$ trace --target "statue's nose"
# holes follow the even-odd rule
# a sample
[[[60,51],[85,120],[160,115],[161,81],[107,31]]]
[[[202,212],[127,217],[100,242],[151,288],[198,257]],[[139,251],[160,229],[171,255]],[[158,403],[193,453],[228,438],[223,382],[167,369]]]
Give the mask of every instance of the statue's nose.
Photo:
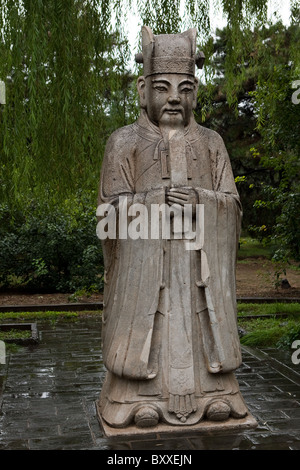
[[[175,104],[180,102],[180,97],[177,95],[172,95],[168,98],[168,102],[171,103],[175,103]]]

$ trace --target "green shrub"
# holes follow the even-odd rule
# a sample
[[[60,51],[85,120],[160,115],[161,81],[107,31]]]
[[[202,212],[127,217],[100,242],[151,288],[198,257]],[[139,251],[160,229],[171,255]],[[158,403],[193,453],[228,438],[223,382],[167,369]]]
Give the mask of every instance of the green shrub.
[[[246,333],[241,338],[241,344],[256,347],[273,347],[281,349],[290,349],[293,341],[300,338],[300,318],[291,316],[293,317],[287,319],[271,318],[264,319],[264,318],[251,319],[251,320],[239,317],[239,325]]]
[[[277,348],[281,349],[290,350],[294,341],[300,339],[300,322],[299,324],[293,325],[289,328],[288,329],[285,334],[283,334],[279,341],[276,343]]]
[[[32,334],[30,330],[24,330],[10,329],[12,330],[4,331],[0,331],[0,340],[3,341],[14,339],[30,339]]]
[[[241,343],[245,345],[256,347],[269,347],[273,346],[280,340],[282,333],[282,328],[278,325],[266,329],[256,330],[248,333],[241,338]]]
[[[0,206],[0,286],[4,288],[20,286],[28,289],[66,292],[73,292],[78,289],[102,289],[103,260],[100,242],[96,235],[96,208],[89,203],[88,198],[84,200],[74,197],[73,201],[69,200],[59,206],[47,204],[46,202],[32,201],[22,213],[18,210],[11,210],[5,205]]]

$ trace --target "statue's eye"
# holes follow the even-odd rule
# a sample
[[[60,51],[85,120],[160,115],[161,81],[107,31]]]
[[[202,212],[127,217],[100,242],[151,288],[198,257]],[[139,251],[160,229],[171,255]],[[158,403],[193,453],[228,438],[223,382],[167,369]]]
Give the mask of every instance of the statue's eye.
[[[185,87],[181,89],[180,92],[183,93],[188,94],[194,91],[193,90],[193,89],[189,87]]]
[[[166,92],[168,91],[167,87],[166,87],[162,85],[156,85],[155,84],[154,89],[160,92]]]

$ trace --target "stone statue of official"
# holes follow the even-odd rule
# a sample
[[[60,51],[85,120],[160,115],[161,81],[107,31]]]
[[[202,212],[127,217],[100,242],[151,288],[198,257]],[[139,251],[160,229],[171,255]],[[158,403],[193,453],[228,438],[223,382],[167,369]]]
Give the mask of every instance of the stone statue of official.
[[[144,73],[137,81],[141,110],[140,116],[134,124],[116,130],[108,140],[102,168],[99,195],[99,208],[110,205],[118,216],[125,201],[127,209],[142,204],[149,212],[149,226],[154,223],[150,216],[153,205],[166,205],[179,209],[189,206],[193,227],[199,225],[201,242],[187,250],[187,234],[184,227],[179,235],[175,229],[175,217],[171,218],[172,229],[169,237],[127,237],[123,235],[102,240],[105,268],[104,302],[102,336],[103,344],[103,360],[108,372],[97,405],[100,420],[109,428],[122,428],[130,427],[158,429],[162,426],[173,426],[175,430],[208,424],[245,423],[249,414],[242,397],[234,373],[241,363],[241,352],[237,326],[235,269],[242,211],[228,155],[222,139],[217,133],[197,124],[193,114],[197,98],[198,80],[195,76],[195,63],[202,66],[204,56],[196,53],[196,30],[192,29],[180,34],[168,35],[154,35],[149,27],[143,26],[142,31],[142,53],[136,59],[143,64]],[[120,222],[117,216],[115,221],[118,234]],[[197,217],[197,210],[202,207],[202,217]],[[133,219],[129,209],[128,221]]]

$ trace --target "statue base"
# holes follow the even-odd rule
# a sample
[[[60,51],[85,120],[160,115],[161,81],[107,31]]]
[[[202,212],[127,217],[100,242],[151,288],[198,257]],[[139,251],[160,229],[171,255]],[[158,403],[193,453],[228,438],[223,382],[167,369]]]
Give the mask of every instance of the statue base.
[[[145,428],[140,428],[134,425],[129,425],[123,428],[117,428],[109,426],[104,420],[101,415],[99,402],[96,402],[97,417],[104,434],[106,438],[121,437],[135,437],[159,434],[161,436],[165,434],[181,434],[194,433],[206,435],[214,432],[237,431],[241,431],[256,428],[258,424],[255,418],[249,413],[243,418],[231,418],[231,417],[224,421],[214,421],[204,420],[194,425],[179,426],[171,425],[160,422],[157,425]]]

